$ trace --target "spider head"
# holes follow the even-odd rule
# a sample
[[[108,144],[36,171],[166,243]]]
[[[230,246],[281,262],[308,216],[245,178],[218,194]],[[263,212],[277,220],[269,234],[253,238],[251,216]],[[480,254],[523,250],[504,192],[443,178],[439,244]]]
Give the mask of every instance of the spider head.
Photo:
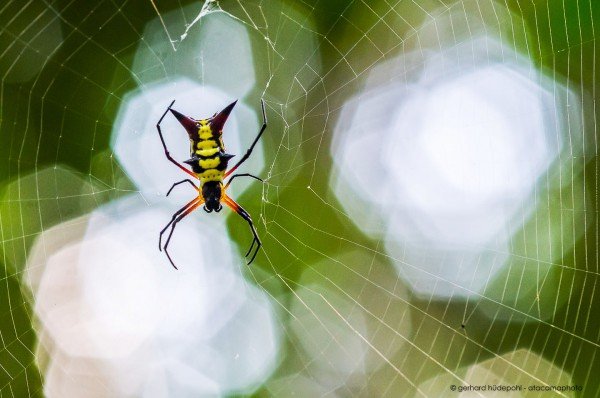
[[[221,183],[216,181],[209,181],[203,184],[202,191],[202,195],[205,201],[204,210],[208,213],[213,211],[219,212],[222,208],[220,201],[222,193]]]

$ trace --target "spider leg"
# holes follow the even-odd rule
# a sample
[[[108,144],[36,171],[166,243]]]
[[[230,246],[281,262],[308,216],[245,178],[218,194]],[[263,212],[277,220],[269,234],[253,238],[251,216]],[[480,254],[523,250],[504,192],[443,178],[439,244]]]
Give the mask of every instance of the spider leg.
[[[184,179],[184,180],[174,183],[169,190],[166,195],[167,197],[176,186],[185,182],[187,182],[193,186],[196,191],[200,190],[199,189],[190,179]]]
[[[222,199],[224,203],[245,220],[247,221],[251,229],[253,236],[253,240],[249,250],[248,251],[245,256],[246,258],[250,254],[253,248],[255,243],[257,244],[256,248],[248,263],[248,265],[252,263],[256,256],[262,244],[259,238],[252,220],[249,214],[238,204],[231,198],[227,195],[224,195],[223,199]]]
[[[231,177],[227,183],[224,188],[226,190],[235,178],[238,177],[244,176],[251,177],[262,182],[264,181],[260,178],[251,174],[247,173],[242,173],[244,174],[236,174]]]
[[[160,126],[162,121],[168,112],[171,108],[175,101],[173,100],[161,117],[156,125],[162,145],[164,149],[166,157],[170,161],[182,170],[191,176],[197,179],[198,177],[191,171],[186,168],[171,157],[166,145]]]
[[[162,229],[159,235],[159,251],[162,251],[162,237],[164,233],[175,220],[179,214],[180,214],[193,205],[201,198],[197,197],[195,198],[173,214],[172,218],[168,224]]]
[[[244,156],[229,170],[225,173],[224,177],[226,177],[233,173],[238,167],[248,159],[251,154],[254,147],[255,146],[265,130],[267,126],[267,121],[264,102],[261,98],[261,105],[263,120],[263,124],[258,134]]]
[[[165,243],[164,249],[165,253],[171,264],[175,269],[179,269],[175,265],[172,259],[169,254],[167,249],[177,223],[192,212],[198,207],[205,202],[202,200],[198,200],[190,206],[173,220],[170,232]]]

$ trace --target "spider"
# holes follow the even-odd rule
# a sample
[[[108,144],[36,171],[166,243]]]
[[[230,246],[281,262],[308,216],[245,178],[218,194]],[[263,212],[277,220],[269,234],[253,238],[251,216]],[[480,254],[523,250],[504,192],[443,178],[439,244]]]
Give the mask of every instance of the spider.
[[[263,123],[256,137],[243,157],[232,167],[228,169],[228,162],[234,155],[226,153],[222,138],[222,129],[237,100],[233,102],[210,118],[197,120],[182,114],[173,109],[174,99],[161,117],[156,125],[167,159],[195,179],[201,183],[197,186],[188,178],[173,184],[167,193],[167,197],[177,185],[187,182],[197,190],[198,196],[174,213],[170,221],[161,231],[159,237],[159,250],[164,251],[172,266],[177,269],[167,249],[177,223],[204,203],[203,209],[208,213],[222,211],[221,201],[248,222],[253,236],[252,244],[244,257],[248,258],[256,243],[256,248],[247,264],[252,263],[262,245],[250,215],[225,192],[235,178],[244,176],[253,178],[262,182],[264,180],[249,173],[235,174],[224,184],[224,179],[228,177],[241,165],[248,159],[267,126],[267,122],[264,103],[261,98],[261,104]],[[172,158],[167,148],[160,126],[161,122],[169,111],[173,114],[186,130],[189,136],[191,158],[183,162],[191,166],[190,170]],[[163,235],[170,226],[170,231],[163,248],[162,243]]]

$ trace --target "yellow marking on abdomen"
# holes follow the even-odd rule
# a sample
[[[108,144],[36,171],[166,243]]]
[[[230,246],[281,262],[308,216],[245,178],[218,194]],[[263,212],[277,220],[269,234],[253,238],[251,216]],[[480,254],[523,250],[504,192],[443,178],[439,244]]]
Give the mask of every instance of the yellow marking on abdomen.
[[[211,127],[207,124],[203,124],[201,120],[201,125],[198,132],[200,140],[204,140],[209,139],[213,136]]]
[[[208,169],[210,170],[205,170],[204,172],[197,174],[201,182],[201,185],[209,181],[223,181],[224,171],[220,171],[215,169]]]
[[[213,169],[217,167],[220,164],[221,160],[219,157],[214,157],[216,158],[211,158],[203,160],[199,160],[199,165],[204,169]]]
[[[206,157],[215,155],[215,154],[219,152],[219,148],[217,147],[212,148],[199,150],[195,151],[197,155]]]
[[[217,148],[218,146],[216,141],[214,140],[202,140],[197,143],[197,148],[200,149],[206,149]]]

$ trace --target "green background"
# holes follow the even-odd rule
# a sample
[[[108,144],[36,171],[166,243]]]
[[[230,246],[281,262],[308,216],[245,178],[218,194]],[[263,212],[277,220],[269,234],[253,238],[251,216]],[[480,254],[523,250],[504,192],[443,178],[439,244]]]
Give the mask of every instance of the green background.
[[[137,189],[113,158],[110,143],[113,124],[125,94],[141,88],[129,70],[146,24],[158,16],[149,2],[87,1],[9,2],[0,7],[0,175],[0,238],[2,242],[0,293],[0,396],[42,396],[43,377],[35,361],[36,339],[31,299],[20,283],[27,251],[41,232]],[[400,37],[405,37],[427,17],[427,7],[443,6],[446,2],[332,1],[220,1],[221,8],[243,21],[251,36],[258,84],[245,100],[250,103],[263,94],[269,105],[269,129],[264,138],[265,164],[272,167],[266,186],[255,186],[239,198],[251,214],[263,214],[258,229],[266,248],[246,277],[289,306],[293,289],[317,285],[340,294],[361,287],[385,286],[388,295],[400,281],[392,270],[393,259],[346,217],[340,216],[337,203],[328,186],[332,162],[328,149],[341,106],[359,87],[356,75],[403,51],[398,42],[388,42],[388,48],[373,48],[368,39],[391,29]],[[563,281],[550,296],[540,298],[554,302],[556,296],[564,296],[566,304],[546,322],[524,322],[510,317],[514,303],[486,303],[508,313],[508,320],[490,319],[477,313],[461,328],[461,316],[471,304],[458,300],[425,300],[410,296],[413,335],[407,336],[415,345],[402,357],[389,358],[415,385],[447,369],[459,372],[462,367],[521,348],[529,349],[571,374],[573,383],[585,386],[579,396],[600,397],[600,319],[597,200],[598,160],[596,156],[573,160],[582,167],[572,183],[584,185],[587,197],[562,197],[563,207],[555,211],[587,212],[585,231],[552,272]],[[597,42],[600,2],[587,0],[508,1],[504,4],[528,26],[510,28],[516,34],[511,43],[518,49],[526,48],[531,59],[547,75],[567,79],[572,88],[588,93],[581,103],[589,118],[585,133],[596,137],[599,47]],[[25,177],[55,164],[70,167],[84,180],[104,188],[82,193],[67,181],[38,187],[33,179]],[[401,396],[412,387],[388,369],[372,375],[365,390],[337,391],[342,396],[375,396],[385,393],[376,386],[390,386],[386,393]],[[281,362],[272,378],[301,371],[309,361],[291,334],[285,332]],[[40,32],[52,20],[59,21],[64,42],[48,56],[39,55]],[[11,75],[24,63],[42,63],[41,72],[26,82],[11,82]],[[245,250],[247,234],[232,217],[227,220],[231,238]],[[307,28],[314,29],[316,45],[309,54],[297,51]],[[307,91],[296,84],[313,80],[309,66],[320,57],[322,72]],[[177,10],[193,2],[183,1],[155,2],[161,13]],[[374,314],[375,319],[384,320],[392,339],[399,320],[385,312]],[[249,395],[273,396],[274,390],[263,387]],[[387,25],[400,13],[407,24]],[[291,321],[282,310],[280,324],[284,330]],[[273,47],[264,41],[264,37],[276,38]],[[314,20],[314,26],[303,22],[301,17]],[[430,367],[413,364],[436,363]],[[359,301],[370,299],[367,292]],[[378,267],[365,267],[361,261]],[[287,17],[293,9],[295,18]]]

